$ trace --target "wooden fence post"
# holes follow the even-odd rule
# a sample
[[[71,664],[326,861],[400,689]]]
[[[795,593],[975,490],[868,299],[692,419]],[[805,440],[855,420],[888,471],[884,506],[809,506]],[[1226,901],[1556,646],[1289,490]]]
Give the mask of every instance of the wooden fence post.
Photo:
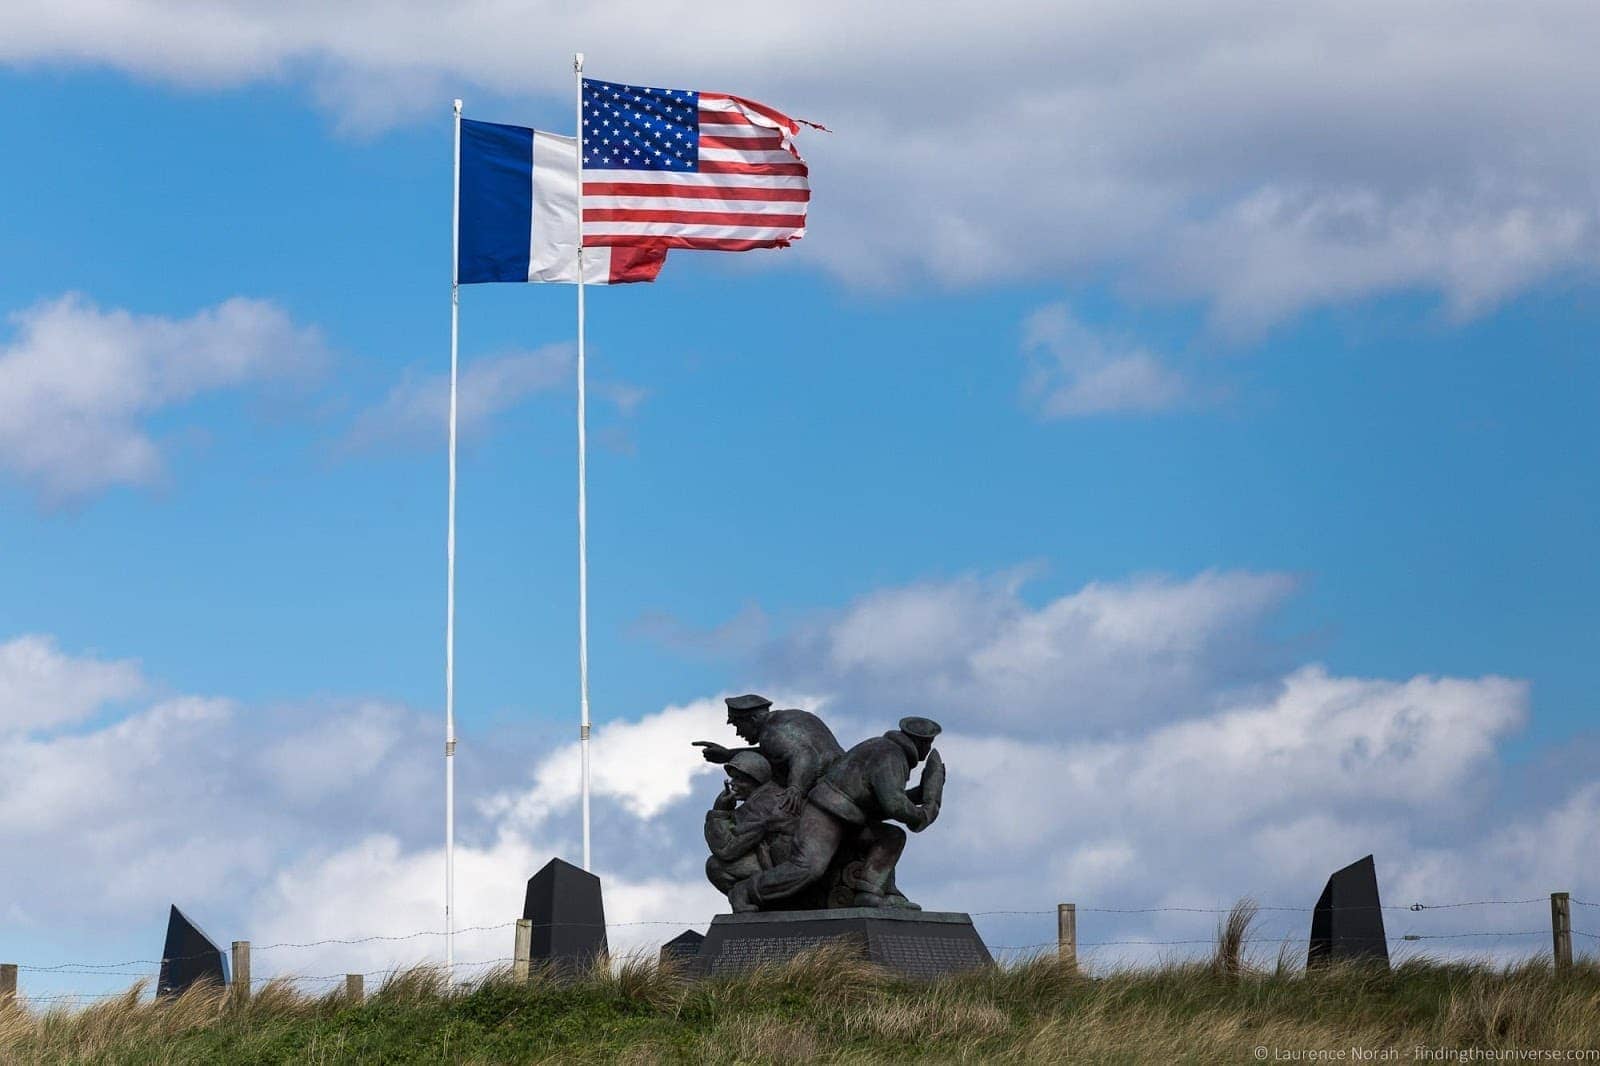
[[[1551,893],[1551,907],[1554,963],[1557,976],[1564,976],[1570,973],[1572,965],[1572,936],[1569,892]]]
[[[18,964],[0,964],[0,1007],[16,1002],[18,975]]]
[[[516,921],[513,963],[513,979],[525,983],[530,979],[531,965],[531,939],[532,923],[531,919],[521,919]]]
[[[233,941],[231,947],[232,999],[239,1003],[245,1003],[250,999],[251,981],[250,941]]]
[[[1077,950],[1076,906],[1072,903],[1058,904],[1058,960],[1064,965],[1075,971],[1078,963]]]
[[[345,987],[346,997],[351,1003],[359,1005],[364,1001],[364,975],[359,973],[346,974],[345,981]]]

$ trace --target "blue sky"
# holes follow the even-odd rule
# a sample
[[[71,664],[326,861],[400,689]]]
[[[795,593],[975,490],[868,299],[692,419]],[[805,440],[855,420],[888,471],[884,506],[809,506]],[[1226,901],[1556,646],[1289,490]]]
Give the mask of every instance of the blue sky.
[[[949,618],[1047,618],[1056,604],[1268,574],[1276,583],[1235,614],[1209,614],[1116,667],[1184,677],[1155,696],[1161,715],[1077,705],[1100,678],[1040,669],[1041,688],[979,688],[954,733],[1156,748],[1155,730],[1277,700],[1312,663],[1334,680],[1511,679],[1521,687],[1441,780],[1470,794],[1491,823],[1524,811],[1520,792],[1476,783],[1593,743],[1590,650],[1600,632],[1596,326],[1593,155],[1554,147],[1565,122],[1555,90],[1594,95],[1558,41],[1540,38],[1556,89],[1505,104],[1479,131],[1422,104],[1448,83],[1472,89],[1460,112],[1496,99],[1510,73],[1461,60],[1490,28],[1439,13],[1393,30],[1443,41],[1437,83],[1374,80],[1388,107],[1375,112],[1338,82],[1339,15],[1276,26],[1221,79],[1196,74],[1191,117],[1231,154],[1130,132],[1171,87],[1141,85],[1139,50],[1112,19],[1106,72],[1065,76],[1044,63],[1023,72],[1029,106],[1063,108],[1042,161],[998,159],[992,182],[934,173],[898,87],[877,105],[847,88],[862,59],[847,48],[833,68],[775,74],[716,52],[702,70],[674,46],[653,66],[640,40],[590,59],[596,76],[737,90],[831,125],[803,136],[816,192],[804,248],[742,255],[673,253],[658,283],[590,292],[592,694],[596,721],[646,729],[671,707],[703,707],[688,729],[720,730],[710,699],[750,687],[818,698],[868,735],[932,700],[895,664],[838,653],[849,620],[900,595],[972,598]],[[242,4],[229,18],[283,35],[274,54],[202,55],[32,14],[0,56],[10,166],[0,169],[0,379],[35,406],[0,410],[0,643],[36,636],[62,658],[51,690],[12,680],[12,698],[60,698],[98,665],[133,662],[140,678],[10,729],[41,748],[95,735],[180,695],[229,701],[245,734],[266,737],[377,705],[412,750],[417,792],[360,813],[340,848],[387,837],[425,866],[432,835],[442,681],[444,449],[434,412],[448,359],[450,96],[466,96],[468,116],[568,131],[561,50],[541,47],[539,73],[507,75],[495,46],[458,43],[438,61],[366,53],[308,15],[305,46],[270,11]],[[516,795],[576,733],[573,290],[559,286],[475,286],[462,290],[462,368],[496,377],[466,435],[461,463],[458,706],[472,794]],[[666,869],[687,885],[701,795],[714,787],[672,755],[694,795],[663,814],[616,793],[630,827],[596,839],[599,862],[644,885],[624,843],[635,833],[688,834]],[[306,837],[327,811],[311,802],[301,822],[273,828],[235,889],[294,897],[281,878],[335,847]],[[1392,846],[1456,890],[1486,858],[1441,815]],[[45,956],[80,933],[69,916],[16,889],[21,944]],[[1328,130],[1326,146],[1284,132],[1280,114],[1230,106],[1251,85],[1288,96]],[[82,401],[81,328],[146,361],[144,382],[115,359]],[[518,859],[570,847],[571,807],[550,799]],[[153,463],[117,476],[99,432],[109,424],[153,446]],[[506,805],[487,804],[463,831],[489,851],[507,840]],[[943,870],[942,903],[975,910],[1002,894]],[[898,65],[935,69],[962,26],[941,24]],[[248,324],[203,334],[185,325],[236,298],[252,301]],[[239,367],[183,370],[182,352],[239,350],[261,346]],[[164,891],[158,884],[114,916],[136,938]],[[981,99],[928,121],[927,135],[959,140]],[[87,443],[41,468],[30,449],[59,430]],[[1053,664],[1143,616],[1135,612],[1050,653]],[[1304,36],[1320,63],[1300,76],[1278,63]],[[1383,824],[1414,804],[1351,813],[1350,826]],[[60,343],[29,326],[50,307],[63,317]],[[1052,34],[1077,34],[1074,16],[1033,13]],[[1134,374],[1123,390],[1093,391],[1100,371]],[[964,628],[947,654],[982,660]],[[657,888],[675,918],[690,889]],[[1007,726],[1014,692],[1038,702]],[[932,613],[897,612],[914,636]],[[1193,892],[1243,892],[1202,876]]]

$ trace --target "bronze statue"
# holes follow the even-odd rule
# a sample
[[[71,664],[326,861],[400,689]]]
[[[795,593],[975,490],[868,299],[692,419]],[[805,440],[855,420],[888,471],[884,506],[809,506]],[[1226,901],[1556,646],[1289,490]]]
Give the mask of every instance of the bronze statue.
[[[918,909],[895,885],[895,868],[907,837],[896,821],[919,833],[939,815],[945,777],[942,759],[932,746],[941,726],[926,717],[904,717],[896,729],[842,751],[830,730],[817,716],[801,710],[771,711],[771,701],[756,695],[728,698],[728,719],[742,738],[757,747],[735,750],[710,742],[697,742],[707,760],[727,765],[729,780],[706,818],[706,839],[712,851],[706,873],[736,912],[844,907],[886,907]],[[911,772],[922,762],[920,784],[908,788]]]

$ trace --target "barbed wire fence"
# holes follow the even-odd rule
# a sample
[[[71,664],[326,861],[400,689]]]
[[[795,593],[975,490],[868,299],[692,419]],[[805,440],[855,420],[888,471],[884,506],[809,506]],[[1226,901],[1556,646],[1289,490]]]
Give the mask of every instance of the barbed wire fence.
[[[1096,940],[1077,940],[1076,915],[1139,916],[1164,915],[1205,916],[1220,919],[1234,912],[1235,907],[1099,907],[1062,904],[1052,909],[1005,909],[971,912],[972,919],[1057,917],[1057,938],[1030,943],[986,945],[1001,962],[1052,952],[1076,964],[1083,953],[1112,948],[1151,950],[1217,945],[1218,935],[1172,938],[1130,937]],[[1378,910],[1411,915],[1476,908],[1507,908],[1549,904],[1551,925],[1535,927],[1530,919],[1520,928],[1432,932],[1409,930],[1384,937],[1389,945],[1519,939],[1549,936],[1558,971],[1572,963],[1572,936],[1589,945],[1600,940],[1600,933],[1572,927],[1569,906],[1600,910],[1600,902],[1577,899],[1563,892],[1546,897],[1321,908],[1330,911]],[[252,945],[247,941],[233,942],[235,986],[252,989],[277,982],[334,994],[340,982],[358,1000],[368,978],[383,983],[411,967],[391,964],[376,970],[310,975],[283,967],[266,976],[250,976],[253,958],[260,954],[304,952],[326,947],[408,943],[445,936],[443,930],[420,930],[406,933],[331,938]],[[0,963],[0,1005],[88,1004],[136,995],[132,988],[109,992],[70,992],[34,995],[25,994],[26,974],[48,977],[130,978],[144,982],[143,996],[156,985],[162,965],[206,957],[209,952],[199,955],[107,961],[71,961],[48,964]],[[531,962],[524,953],[455,963],[454,970],[480,976],[498,967],[514,970]],[[600,923],[510,921],[455,929],[456,934],[507,932],[521,925],[531,928],[595,926]],[[655,927],[694,928],[707,924],[704,918],[603,923],[607,931]],[[1245,901],[1256,914],[1312,915],[1319,907],[1260,905]],[[1290,943],[1296,934],[1255,933],[1244,938],[1250,943]],[[1528,955],[1547,954],[1536,947]]]

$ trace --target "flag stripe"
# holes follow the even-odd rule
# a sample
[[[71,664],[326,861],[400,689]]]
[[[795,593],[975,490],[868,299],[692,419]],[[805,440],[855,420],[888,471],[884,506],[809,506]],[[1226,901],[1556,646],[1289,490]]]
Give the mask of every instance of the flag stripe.
[[[585,188],[595,182],[610,183],[621,182],[639,184],[675,184],[693,186],[748,188],[808,189],[808,183],[804,174],[796,175],[778,174],[696,173],[590,168],[584,168]]]
[[[525,128],[463,119],[461,123],[458,282],[465,284],[492,282],[527,282],[529,278],[532,217],[533,130]]]
[[[723,135],[710,135],[703,126],[699,143],[702,153],[709,149],[718,149],[744,151],[757,150],[774,150],[782,148],[783,140],[781,136],[774,134],[764,134],[760,136],[742,137],[735,137]],[[789,160],[795,158],[789,154]]]
[[[717,175],[726,174],[736,174],[756,176],[795,176],[804,177],[809,173],[805,163],[750,163],[715,161],[707,161],[700,164],[700,173]]]
[[[699,156],[702,163],[701,170],[705,171],[705,164],[710,161],[755,164],[774,164],[795,165],[795,157],[787,151],[777,150],[705,148],[703,141]]]
[[[749,115],[743,112],[729,108],[715,108],[707,106],[706,98],[702,95],[699,113],[699,119],[701,123],[717,123],[743,127],[764,126]]]
[[[752,125],[725,124],[718,121],[700,121],[699,130],[703,142],[706,137],[715,137],[748,140],[769,137],[775,137],[782,141],[782,133],[767,127]]]
[[[670,222],[614,221],[605,223],[602,233],[614,235],[678,235],[694,237],[760,238],[779,238],[791,236],[795,226],[712,225]],[[588,242],[587,231],[584,241]]]
[[[723,251],[743,251],[787,246],[793,240],[804,235],[797,232],[784,239],[717,238],[705,237],[608,235],[594,238],[586,238],[586,243],[599,246],[648,248],[652,247]]]
[[[586,194],[583,202],[587,217],[594,219],[593,210],[685,211],[718,212],[751,215],[794,215],[804,218],[804,205],[790,201],[729,201],[712,198],[652,196],[603,196]]]
[[[740,226],[755,222],[768,227],[802,227],[805,223],[805,215],[752,214],[740,212],[724,212],[681,210],[595,208],[585,205],[584,220],[586,224],[592,222],[649,222],[706,224]],[[621,231],[609,226],[607,231]]]
[[[689,197],[727,200],[809,202],[810,192],[804,188],[783,188],[699,185],[677,183],[605,182],[585,180],[584,193],[586,203],[590,198],[613,196],[640,197],[647,196],[667,198]]]

